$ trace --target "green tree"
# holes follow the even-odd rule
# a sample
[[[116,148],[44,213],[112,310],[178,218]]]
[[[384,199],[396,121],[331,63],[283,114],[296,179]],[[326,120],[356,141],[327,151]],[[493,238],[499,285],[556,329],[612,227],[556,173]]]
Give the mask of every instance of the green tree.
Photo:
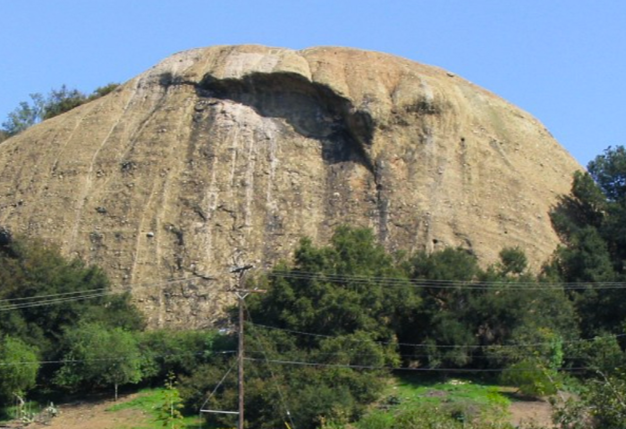
[[[611,375],[601,373],[600,378],[596,380],[592,380],[589,384],[588,390],[584,396],[585,401],[590,408],[593,418],[594,427],[604,429],[624,429],[626,420],[626,377],[623,372],[618,372]]]
[[[8,310],[0,320],[0,332],[9,333],[40,349],[43,356],[50,360],[56,360],[62,352],[64,332],[81,321],[102,323],[108,326],[135,330],[143,328],[144,324],[142,314],[131,304],[129,295],[124,294],[114,295],[110,294],[110,283],[102,270],[93,266],[87,266],[78,259],[69,260],[62,256],[58,248],[37,240],[17,239],[5,234],[7,238],[0,242],[0,299],[4,300]],[[40,300],[41,295],[48,297]]]
[[[545,328],[537,330],[528,330],[525,335],[519,336],[520,344],[528,344],[533,346],[523,346],[517,348],[495,349],[494,353],[508,357],[513,363],[502,373],[501,380],[505,384],[517,387],[522,394],[530,396],[542,396],[555,394],[562,385],[558,371],[564,363],[563,341],[560,336]]]
[[[410,285],[407,276],[381,246],[377,245],[372,230],[341,227],[336,230],[329,247],[315,247],[309,239],[303,239],[295,253],[293,268],[283,264],[276,267],[266,280],[268,292],[262,296],[252,296],[248,298],[248,306],[255,321],[279,327],[329,335],[351,334],[360,331],[369,333],[371,337],[380,340],[392,340],[396,330],[400,329],[413,310],[419,305],[419,300]],[[393,278],[392,283],[381,278]]]
[[[505,276],[510,274],[513,275],[522,275],[527,270],[528,262],[526,255],[518,246],[513,248],[505,248],[499,253],[500,261],[501,261],[497,266],[500,275]]]
[[[96,88],[88,98],[88,102],[89,101],[105,96],[117,89],[120,85],[119,83],[109,83],[109,84]]]
[[[432,254],[419,253],[410,259],[407,268],[415,284],[419,286],[423,304],[414,314],[413,322],[406,327],[406,334],[400,337],[400,343],[416,343],[420,346],[403,348],[403,355],[416,355],[413,364],[446,367],[499,367],[510,362],[510,357],[501,358],[489,351],[491,346],[500,347],[524,341],[524,332],[535,332],[541,329],[548,329],[568,339],[578,338],[572,306],[564,292],[558,285],[546,284],[527,272],[525,254],[518,248],[503,249],[500,253],[500,261],[485,270],[480,269],[476,257],[465,250],[449,248]],[[529,286],[535,290],[528,294]]]
[[[551,213],[551,218],[556,230],[564,242],[568,243],[578,230],[586,226],[597,228],[601,226],[605,214],[606,204],[606,198],[602,191],[595,182],[593,178],[590,174],[578,171],[573,174],[572,188],[570,194],[562,197],[558,205]]]
[[[142,380],[142,367],[144,363],[144,359],[140,352],[135,336],[131,333],[120,328],[108,328],[100,324],[91,323],[81,325],[71,329],[66,335],[67,347],[68,351],[65,356],[63,365],[56,375],[56,384],[74,390],[89,386],[114,386],[115,401],[118,397],[118,386],[137,383]]]
[[[626,265],[626,150],[622,145],[614,148],[610,147],[602,154],[589,163],[588,168],[589,172],[602,191],[606,198],[606,214],[601,229],[602,235],[607,242],[615,269],[623,280],[625,276]]]
[[[580,342],[575,344],[568,353],[577,357],[575,365],[606,374],[612,374],[619,368],[626,364],[626,356],[619,343],[618,338],[614,335],[608,335],[601,337],[596,337],[589,341]]]
[[[62,85],[60,89],[52,89],[45,101],[41,114],[41,120],[46,120],[66,112],[85,103],[88,98],[81,92],[76,89],[69,89],[66,85]]]
[[[471,301],[476,292],[466,286],[477,280],[481,272],[476,257],[463,249],[446,248],[444,250],[429,254],[424,252],[417,253],[408,262],[406,268],[412,281],[419,286],[418,290],[423,304],[413,315],[412,322],[401,331],[400,342],[425,344],[426,346],[401,350],[403,355],[427,356],[426,359],[417,358],[413,364],[433,366],[464,366],[470,362],[473,351],[479,344],[472,325],[466,320],[471,307]]]
[[[567,282],[590,282],[589,288],[570,293],[581,317],[581,326],[585,336],[592,336],[605,331],[615,332],[620,329],[626,314],[626,295],[622,289],[599,288],[593,283],[622,281],[626,279],[626,150],[621,145],[615,148],[610,147],[588,164],[588,173],[577,172],[574,176],[571,194],[565,197],[551,214],[554,226],[564,240],[564,246],[557,250],[552,261],[546,268],[547,274]]]
[[[138,335],[139,346],[146,361],[144,368],[144,378],[154,380],[161,380],[171,373],[178,375],[190,375],[201,365],[212,362],[216,356],[223,352],[227,352],[236,349],[236,345],[233,336],[221,334],[215,331],[185,331],[152,330],[143,332]]]
[[[28,345],[19,339],[8,336],[4,336],[0,341],[0,397],[6,399],[14,394],[22,396],[35,386],[37,374],[40,366],[37,348]]]
[[[3,122],[2,125],[3,130],[7,135],[12,136],[17,134],[37,123],[41,120],[43,114],[45,102],[43,96],[38,93],[30,94],[31,102],[20,102],[18,107],[13,111],[8,114],[7,121]]]
[[[610,147],[606,149],[604,154],[598,156],[588,164],[589,173],[601,189],[608,200],[617,202],[626,198],[626,149],[622,146],[618,146],[614,148]]]
[[[13,136],[38,123],[64,113],[90,101],[94,100],[108,94],[117,88],[120,85],[113,82],[102,87],[98,87],[91,95],[87,95],[76,89],[69,89],[66,85],[62,85],[60,89],[53,89],[45,96],[39,93],[30,94],[31,101],[20,102],[18,107],[13,111],[9,113],[6,121],[2,123],[2,134],[6,137]],[[0,142],[4,139],[0,135]]]
[[[384,383],[384,368],[399,365],[396,343],[396,333],[410,318],[419,301],[404,272],[393,258],[377,243],[370,229],[339,227],[328,246],[317,247],[308,239],[303,239],[295,253],[293,264],[280,264],[266,276],[257,280],[256,285],[268,291],[264,294],[252,294],[246,301],[251,323],[246,328],[246,353],[252,360],[246,370],[246,419],[250,426],[262,429],[280,427],[288,420],[286,409],[291,411],[296,428],[307,429],[317,427],[325,419],[353,420],[379,395]],[[214,365],[200,367],[192,376],[181,378],[181,392],[187,403],[199,406],[207,399],[193,392],[209,392],[228,368],[226,363],[224,369],[216,372]],[[210,406],[228,410],[236,407],[233,378],[225,380],[220,389],[210,400]],[[302,366],[285,368],[271,363],[263,363],[266,359],[276,362],[287,361],[301,362]],[[223,416],[211,416],[215,423],[224,425],[229,423]],[[354,370],[346,365],[366,368]]]

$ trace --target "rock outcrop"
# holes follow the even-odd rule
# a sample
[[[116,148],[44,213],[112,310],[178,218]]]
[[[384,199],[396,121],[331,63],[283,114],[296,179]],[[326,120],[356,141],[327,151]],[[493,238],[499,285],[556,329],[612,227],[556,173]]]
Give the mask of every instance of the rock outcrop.
[[[535,118],[498,97],[449,72],[385,54],[342,48],[323,47],[298,51],[257,46],[220,46],[177,53],[104,97],[38,125],[0,144],[0,223],[15,232],[56,241],[66,253],[103,266],[119,289],[130,288],[153,326],[203,326],[218,317],[221,306],[233,298],[225,292],[232,281],[227,270],[236,260],[255,263],[259,269],[288,256],[302,235],[321,243],[325,242],[339,223],[373,227],[387,249],[430,250],[457,245],[473,251],[485,263],[493,262],[503,246],[521,246],[536,269],[559,243],[547,215],[559,196],[569,191],[572,173],[580,167]]]

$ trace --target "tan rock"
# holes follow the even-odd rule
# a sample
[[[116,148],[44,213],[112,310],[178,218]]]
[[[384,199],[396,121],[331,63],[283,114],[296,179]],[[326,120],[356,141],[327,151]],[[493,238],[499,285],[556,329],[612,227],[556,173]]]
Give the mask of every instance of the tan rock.
[[[233,298],[225,291],[233,281],[227,270],[236,261],[255,263],[261,270],[280,258],[286,258],[304,234],[323,244],[339,223],[372,227],[388,249],[429,250],[458,245],[475,252],[484,264],[493,262],[504,246],[521,246],[537,269],[559,243],[547,215],[559,196],[569,191],[572,173],[580,167],[535,118],[498,97],[446,71],[385,54],[342,48],[323,47],[297,51],[259,46],[220,46],[177,53],[104,97],[34,127],[0,144],[0,223],[17,232],[57,241],[65,252],[103,266],[119,289],[130,288],[154,326],[203,326],[219,316],[222,305]],[[163,285],[168,279],[188,279]]]

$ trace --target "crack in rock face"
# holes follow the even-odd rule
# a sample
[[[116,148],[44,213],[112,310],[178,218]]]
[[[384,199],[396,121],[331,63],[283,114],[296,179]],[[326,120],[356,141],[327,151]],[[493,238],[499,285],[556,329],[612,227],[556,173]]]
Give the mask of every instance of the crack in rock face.
[[[227,273],[233,264],[253,263],[259,271],[271,268],[278,259],[289,259],[304,235],[320,246],[328,242],[336,227],[343,224],[372,228],[387,250],[434,251],[448,246],[461,247],[475,254],[484,265],[495,262],[502,247],[519,246],[536,270],[560,242],[550,223],[549,212],[560,196],[569,192],[573,172],[580,168],[536,119],[491,93],[445,71],[381,53],[326,47],[297,51],[259,46],[217,46],[178,53],[119,87],[115,92],[39,124],[0,144],[0,246],[14,234],[37,237],[58,244],[65,254],[102,266],[119,290],[129,290],[153,327],[202,327],[218,323],[233,296],[225,292],[236,280]]]

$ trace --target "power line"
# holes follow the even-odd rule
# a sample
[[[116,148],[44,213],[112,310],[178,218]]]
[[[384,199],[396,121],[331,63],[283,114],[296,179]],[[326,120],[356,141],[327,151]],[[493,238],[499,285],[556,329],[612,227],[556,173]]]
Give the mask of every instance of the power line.
[[[37,302],[26,303],[13,305],[5,306],[0,307],[0,312],[37,307],[69,302],[74,302],[78,301],[106,296],[114,294],[110,292],[102,292],[104,293],[90,294],[86,294],[82,296],[73,297],[69,298],[64,298],[54,299]]]
[[[0,312],[43,306],[76,301],[113,295],[121,295],[129,292],[133,289],[158,287],[195,280],[195,277],[188,277],[186,278],[169,280],[164,282],[152,283],[144,283],[132,284],[125,287],[129,290],[113,290],[102,288],[83,291],[68,292],[55,294],[43,295],[35,295],[30,297],[10,298],[0,300]],[[8,303],[2,304],[2,302],[15,301],[27,301],[14,304]],[[46,300],[45,298],[51,298]]]
[[[127,356],[125,357],[105,358],[83,359],[68,359],[56,360],[34,361],[4,362],[0,362],[0,366],[17,366],[40,365],[57,364],[76,363],[99,362],[109,362],[122,361],[130,359],[132,358]],[[145,353],[139,355],[143,357],[160,358],[191,356],[198,356],[207,353],[205,350],[201,352],[187,353],[178,353],[159,355],[152,355]],[[233,354],[237,352],[236,350],[226,350],[222,351],[212,351],[209,353],[215,355],[222,354]]]
[[[27,300],[35,298],[39,299],[43,298],[47,298],[63,296],[70,295],[86,293],[105,291],[107,288],[97,288],[99,289],[94,289],[82,291],[76,291],[61,293],[45,295],[39,295],[30,297],[8,298],[4,299],[0,299],[0,303],[7,301],[20,301]]]
[[[472,360],[483,360],[506,361],[517,361],[522,360],[525,358],[535,358],[536,354],[529,354],[521,355],[517,354],[514,356],[495,355],[491,356],[483,355],[476,355],[468,357]],[[312,351],[311,354],[315,356],[345,356],[346,351],[347,352],[355,351],[352,349],[348,349],[343,352],[324,352]],[[425,354],[394,354],[394,357],[407,358],[432,358],[433,356]],[[377,357],[382,356],[379,354],[365,354],[359,353],[357,357]],[[580,359],[580,356],[563,356],[563,360],[572,359]],[[265,358],[266,354],[261,351],[252,351],[249,353],[257,353],[263,356],[260,358]],[[290,352],[277,352],[279,354],[287,354]]]
[[[547,346],[553,345],[549,342],[531,343],[507,344],[497,345],[463,344],[458,345],[446,344],[414,343],[410,343],[387,341],[373,341],[371,342],[387,345],[393,345],[409,347],[440,348],[452,348],[456,349],[463,348],[477,348],[481,347],[492,348],[525,348]],[[327,338],[337,338],[341,335],[327,335],[294,330],[260,324],[253,324],[251,325],[265,329],[282,331],[299,335]],[[602,337],[595,337],[593,338],[572,340],[570,341],[562,342],[562,344],[573,344],[583,342],[590,342]],[[626,334],[614,334],[615,338],[625,337]],[[365,342],[366,340],[353,339],[354,342]]]
[[[239,361],[235,360],[228,370],[217,384],[213,390],[208,396],[204,403],[201,405],[199,413],[201,418],[202,413],[205,412],[213,412],[216,410],[204,410],[204,407],[214,395],[230,373],[238,363],[238,362]]]
[[[332,283],[349,283],[359,285],[370,285],[374,283],[384,286],[441,289],[457,289],[461,288],[475,290],[553,290],[620,289],[626,289],[626,282],[575,282],[545,283],[537,281],[511,281],[451,280],[421,279],[414,279],[394,277],[382,277],[355,275],[321,273],[294,270],[290,271],[273,271],[266,273],[269,278],[284,278],[300,280],[320,280]]]
[[[268,364],[268,369],[269,369],[272,380],[274,383],[278,393],[281,404],[285,410],[287,416],[291,424],[291,429],[295,429],[295,425],[290,411],[286,404],[280,384],[276,380],[275,374],[270,366]],[[265,360],[267,361],[267,353],[262,343],[262,340],[256,334],[254,330],[253,331],[262,348],[262,353]],[[247,313],[249,320],[252,321],[252,317],[250,312],[244,300],[243,304]],[[255,325],[251,322],[250,322],[253,326]]]
[[[608,289],[626,289],[626,283],[620,282],[576,282],[552,284],[547,283],[533,282],[469,281],[452,280],[412,279],[385,277],[373,277],[350,275],[328,274],[298,271],[283,272],[278,271],[266,273],[269,277],[305,280],[321,280],[333,283],[350,283],[360,285],[370,285],[374,283],[383,286],[440,289],[490,290],[501,291],[538,290],[582,290],[591,288],[595,290]],[[130,292],[134,289],[159,287],[179,283],[197,280],[197,277],[187,277],[179,279],[173,279],[162,282],[129,284],[124,286],[119,290],[108,290],[104,288],[45,295],[37,295],[30,297],[8,298],[0,299],[0,312],[82,300],[100,297],[108,295],[116,295]],[[15,305],[15,301],[26,301]],[[47,301],[42,299],[51,298]]]
[[[286,365],[322,367],[337,368],[346,368],[366,370],[408,371],[431,372],[453,372],[466,373],[495,372],[511,371],[520,372],[544,372],[540,369],[524,368],[484,368],[480,369],[462,368],[437,368],[419,367],[415,368],[407,367],[382,366],[368,365],[344,364],[337,364],[303,361],[281,360],[270,360],[250,358],[246,358],[246,360],[259,362],[264,361],[277,364]],[[573,367],[571,368],[564,367],[555,369],[558,371],[577,371],[592,370],[597,368],[591,367]]]

